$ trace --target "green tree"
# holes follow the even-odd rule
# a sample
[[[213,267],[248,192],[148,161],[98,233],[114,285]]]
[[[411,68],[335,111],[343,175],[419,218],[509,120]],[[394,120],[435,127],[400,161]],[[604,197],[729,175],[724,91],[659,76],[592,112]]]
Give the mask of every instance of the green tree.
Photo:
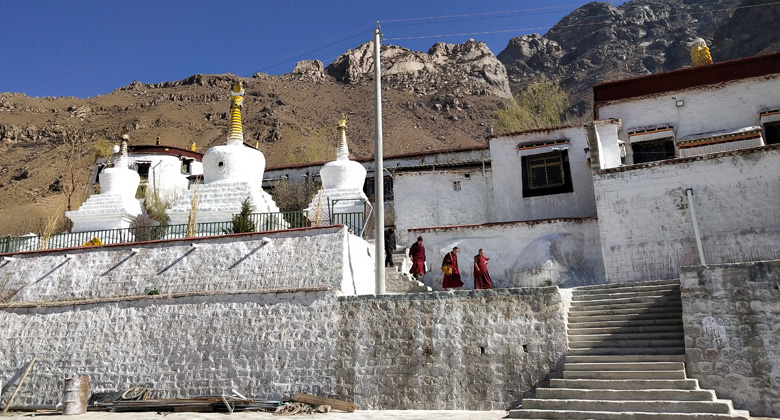
[[[496,112],[498,122],[497,127],[499,132],[514,132],[555,126],[564,124],[568,118],[566,110],[569,104],[567,94],[562,90],[558,81],[545,79],[530,84]]]
[[[249,197],[247,197],[242,203],[241,210],[239,214],[233,216],[232,221],[232,228],[228,229],[228,233],[236,233],[255,232],[255,223],[250,219],[251,211]]]

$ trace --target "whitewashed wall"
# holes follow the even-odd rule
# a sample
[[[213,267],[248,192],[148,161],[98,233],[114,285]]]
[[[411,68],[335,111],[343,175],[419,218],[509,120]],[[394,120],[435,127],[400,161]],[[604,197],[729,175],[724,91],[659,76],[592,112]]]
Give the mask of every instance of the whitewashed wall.
[[[627,132],[640,128],[666,124],[673,124],[677,138],[691,135],[760,125],[760,112],[780,107],[780,74],[767,77],[745,79],[714,86],[700,87],[649,96],[644,98],[633,98],[605,103],[598,108],[598,118],[621,118],[623,123],[622,139],[627,139]],[[680,107],[675,106],[678,100],[684,101],[684,106]]]
[[[479,249],[483,247],[486,256],[491,258],[488,265],[490,274],[496,288],[508,287],[509,278],[507,272],[522,255],[524,248],[536,239],[548,235],[562,233],[570,233],[584,237],[584,259],[582,265],[592,275],[590,284],[600,284],[604,282],[604,274],[598,228],[598,220],[591,218],[567,219],[526,222],[498,223],[479,225],[413,229],[409,236],[423,236],[428,264],[431,271],[424,276],[424,283],[435,290],[441,290],[443,275],[440,269],[444,256],[455,246],[459,247],[459,267],[466,289],[474,289],[473,260]]]
[[[595,216],[596,207],[594,202],[592,177],[584,150],[588,145],[586,130],[583,126],[558,128],[547,130],[541,130],[493,138],[490,142],[496,217],[496,221],[514,221],[569,217],[588,217]],[[561,139],[571,140],[568,155],[574,192],[534,197],[523,198],[522,172],[521,157],[518,153],[517,145],[522,142],[537,141],[541,143]]]
[[[373,257],[367,252],[368,244],[342,227],[323,228],[258,234],[243,234],[197,239],[163,241],[138,244],[15,254],[15,259],[0,261],[0,282],[5,299],[13,302],[50,301],[144,295],[154,289],[162,294],[198,291],[234,291],[282,289],[301,287],[324,287],[344,295],[374,293]]]
[[[134,160],[141,161],[146,161],[150,162],[150,167],[146,192],[146,196],[150,197],[157,192],[159,198],[172,203],[184,192],[188,189],[189,183],[187,176],[190,175],[181,173],[182,162],[178,157],[165,155],[137,155]],[[198,170],[202,173],[201,162],[193,162],[194,169]]]
[[[680,267],[700,264],[692,220],[685,189],[691,188],[702,238],[705,257],[709,264],[755,261],[780,258],[780,157],[780,147],[768,149],[747,150],[606,170],[594,176],[600,231],[607,282],[617,282],[677,278]]]
[[[397,228],[396,234],[400,244],[412,241],[417,235],[407,235],[407,229],[416,227],[458,225],[490,222],[494,220],[492,209],[493,194],[490,168],[488,165],[483,175],[482,168],[430,170],[417,172],[400,172],[396,174],[394,192],[395,223]],[[460,182],[460,190],[454,190],[454,182]]]

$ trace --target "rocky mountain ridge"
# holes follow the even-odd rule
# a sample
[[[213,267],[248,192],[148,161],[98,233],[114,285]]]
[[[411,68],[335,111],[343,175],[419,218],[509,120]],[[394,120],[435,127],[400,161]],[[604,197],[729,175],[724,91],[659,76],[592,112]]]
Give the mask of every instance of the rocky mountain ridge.
[[[246,143],[258,146],[266,156],[269,166],[334,159],[336,119],[343,113],[348,116],[350,149],[358,157],[369,157],[373,151],[373,45],[369,42],[346,52],[327,67],[317,60],[301,61],[289,75],[273,76],[259,73],[248,79],[232,75],[194,75],[179,81],[148,84],[135,81],[106,95],[89,98],[31,98],[19,93],[0,93],[0,235],[39,230],[42,219],[62,209],[62,188],[68,181],[69,166],[75,168],[78,187],[83,191],[94,156],[91,146],[100,138],[115,141],[122,132],[129,132],[133,144],[153,144],[156,137],[162,137],[163,144],[183,148],[195,141],[200,151],[223,142],[227,129],[230,85],[240,78],[245,83],[244,128]],[[569,95],[573,114],[589,118],[592,86],[600,82],[680,68],[689,64],[688,49],[692,40],[700,36],[710,44],[715,62],[780,50],[780,38],[771,24],[780,14],[780,7],[766,0],[634,0],[617,7],[604,3],[589,3],[569,14],[544,35],[533,34],[512,38],[505,49],[495,56],[483,42],[470,40],[462,44],[435,43],[426,54],[393,45],[382,45],[383,95],[385,154],[394,154],[481,145],[493,131],[495,109],[525,85],[542,78],[558,79]],[[71,159],[64,159],[69,146],[78,150]]]

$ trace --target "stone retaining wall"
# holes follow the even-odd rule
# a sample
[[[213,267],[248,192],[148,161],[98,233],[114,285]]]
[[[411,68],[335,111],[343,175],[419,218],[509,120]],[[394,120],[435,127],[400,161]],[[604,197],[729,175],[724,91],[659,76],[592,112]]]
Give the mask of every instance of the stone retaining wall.
[[[775,261],[691,267],[681,269],[681,284],[686,351],[686,366],[690,377],[699,379],[701,387],[716,390],[718,397],[733,400],[735,406],[749,410],[752,415],[780,417],[780,261]]]
[[[559,368],[566,349],[564,303],[557,287],[374,296],[371,247],[342,228],[323,228],[300,232],[236,235],[192,241],[169,241],[128,246],[113,246],[20,254],[13,260],[0,262],[0,290],[8,292],[0,302],[0,407],[5,404],[30,358],[38,357],[35,366],[16,399],[14,405],[53,405],[61,402],[63,377],[89,375],[91,392],[122,390],[136,384],[147,384],[155,397],[166,398],[228,393],[233,389],[260,399],[279,399],[298,391],[354,401],[360,409],[506,409]],[[161,295],[146,295],[150,289],[158,289]]]
[[[63,378],[75,375],[89,375],[91,392],[123,389],[142,382],[153,390],[153,397],[181,397],[237,391],[262,399],[278,399],[297,391],[354,401],[360,409],[506,409],[558,368],[566,348],[563,304],[557,287],[535,289],[512,289],[406,295],[337,297],[331,292],[233,293],[175,298],[154,297],[58,307],[37,306],[0,308],[0,380],[5,384],[0,405],[5,403],[27,362],[35,355],[38,360],[14,405],[56,404],[61,400]]]

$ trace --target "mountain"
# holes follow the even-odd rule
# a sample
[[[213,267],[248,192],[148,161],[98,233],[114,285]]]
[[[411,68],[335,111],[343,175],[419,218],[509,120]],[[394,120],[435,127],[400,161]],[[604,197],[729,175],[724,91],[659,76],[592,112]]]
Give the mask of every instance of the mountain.
[[[289,75],[273,76],[259,73],[248,79],[232,75],[195,75],[179,81],[151,84],[135,82],[105,95],[84,99],[68,97],[31,98],[19,93],[0,93],[0,235],[41,231],[49,216],[61,213],[66,203],[62,191],[70,185],[72,175],[82,200],[94,157],[94,144],[101,138],[115,143],[122,132],[129,132],[132,144],[153,144],[159,135],[163,145],[186,148],[194,141],[201,151],[226,140],[230,85],[236,80],[243,80],[246,91],[243,114],[245,141],[262,149],[270,166],[335,159],[336,121],[342,113],[348,117],[350,151],[359,158],[373,155],[374,122],[373,47],[369,42],[344,53],[326,68],[317,60],[301,61]],[[576,118],[588,119],[592,105],[591,87],[600,82],[677,69],[689,65],[689,43],[699,37],[709,42],[715,62],[780,50],[780,36],[772,29],[780,14],[780,7],[769,0],[634,0],[617,7],[604,3],[588,3],[565,17],[544,35],[532,34],[510,39],[506,48],[495,56],[483,42],[471,40],[461,44],[436,43],[425,53],[391,45],[382,45],[384,154],[396,154],[485,144],[485,136],[492,134],[496,107],[529,83],[544,78],[560,79]]]

